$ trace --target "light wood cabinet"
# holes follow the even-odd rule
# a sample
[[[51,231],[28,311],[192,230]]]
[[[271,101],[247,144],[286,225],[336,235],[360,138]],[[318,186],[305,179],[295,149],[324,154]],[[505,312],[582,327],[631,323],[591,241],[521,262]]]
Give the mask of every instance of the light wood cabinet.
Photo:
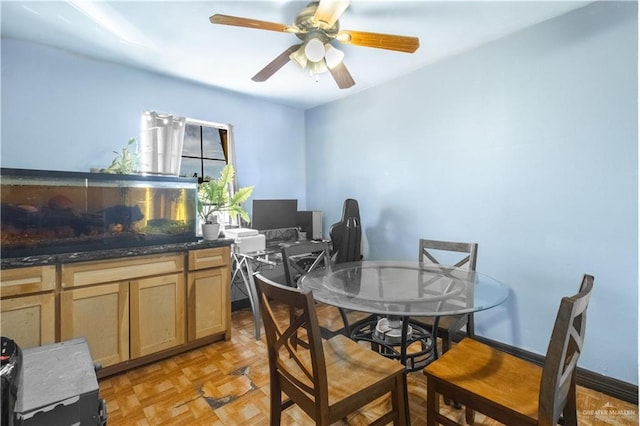
[[[3,336],[13,339],[21,348],[29,348],[54,343],[56,327],[55,302],[56,268],[52,265],[30,267],[2,270],[0,282],[1,288],[0,295],[2,299],[0,303],[0,329]]]
[[[66,263],[53,265],[7,269],[1,271],[1,335],[13,338],[23,349],[82,337],[86,339],[94,360],[104,367],[97,374],[102,377],[144,364],[222,339],[230,339],[230,246],[223,246],[124,258]]]
[[[47,293],[18,297],[10,299],[4,299],[0,301],[0,308],[2,312],[0,316],[0,327],[3,336],[11,338],[22,348],[29,348],[49,344],[55,342],[55,297],[53,293]]]
[[[82,337],[86,339],[93,357],[106,367],[184,343],[185,326],[184,297],[184,280],[183,276],[184,254],[163,255],[68,264],[61,267],[61,340]]]
[[[227,325],[226,315],[229,309],[228,302],[228,268],[216,268],[188,273],[188,339],[191,341],[226,331]]]
[[[61,293],[61,341],[83,336],[89,345],[93,359],[105,366],[113,365],[129,359],[129,285],[127,281],[70,290]]]
[[[132,358],[140,357],[181,345],[185,342],[185,287],[184,274],[171,274],[155,277],[135,280],[130,283],[131,297],[130,305],[131,321],[130,329],[131,345],[131,354]]]
[[[229,270],[230,252],[230,246],[190,251],[188,262],[189,268],[187,289],[188,311],[188,341],[192,341],[224,332],[226,340],[230,338],[230,290],[229,286],[230,274]]]

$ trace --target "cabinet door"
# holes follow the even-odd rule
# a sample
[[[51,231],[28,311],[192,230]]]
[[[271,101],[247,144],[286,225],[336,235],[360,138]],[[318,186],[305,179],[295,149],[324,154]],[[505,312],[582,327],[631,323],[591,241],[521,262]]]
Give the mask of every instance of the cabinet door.
[[[189,341],[216,334],[226,331],[228,302],[227,298],[228,286],[228,268],[216,268],[188,273],[188,337]]]
[[[184,275],[179,273],[130,281],[131,295],[130,311],[131,315],[131,354],[132,358],[143,356],[184,344],[185,340],[185,290]]]
[[[19,297],[12,299],[6,299],[1,301],[0,328],[3,336],[13,339],[23,349],[49,344],[55,342],[55,297],[53,293],[47,293],[36,295]]]
[[[62,291],[61,296],[61,340],[66,340],[78,337],[84,337],[89,345],[92,358],[106,367],[129,359],[129,286],[127,282],[122,282]]]

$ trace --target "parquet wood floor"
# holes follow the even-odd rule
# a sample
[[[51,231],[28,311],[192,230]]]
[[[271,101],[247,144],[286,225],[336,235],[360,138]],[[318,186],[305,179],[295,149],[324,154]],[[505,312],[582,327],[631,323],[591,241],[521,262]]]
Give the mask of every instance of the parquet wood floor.
[[[100,380],[100,396],[107,401],[108,426],[133,425],[145,426],[154,425],[268,425],[269,413],[269,378],[264,335],[261,341],[254,340],[253,320],[249,309],[232,313],[232,339],[227,342],[220,342],[114,376]],[[638,425],[638,406],[624,402],[585,388],[578,388],[579,423],[586,426],[613,425],[619,426]],[[411,419],[411,425],[426,425],[426,379],[420,371],[408,374],[408,388]],[[349,417],[344,425],[364,425],[369,423],[388,401],[381,399],[371,404],[364,410]],[[282,425],[312,425],[311,420],[298,408],[294,406],[285,411],[282,418]],[[321,323],[327,328],[336,330],[341,324],[335,308],[319,306],[318,310]],[[500,424],[477,413],[476,425],[492,426]],[[460,421],[464,419],[464,410],[450,409],[450,414]]]

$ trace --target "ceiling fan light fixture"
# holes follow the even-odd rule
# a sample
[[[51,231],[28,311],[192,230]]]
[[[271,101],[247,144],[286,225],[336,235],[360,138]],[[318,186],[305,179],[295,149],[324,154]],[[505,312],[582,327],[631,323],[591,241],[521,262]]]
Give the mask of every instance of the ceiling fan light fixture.
[[[307,67],[311,75],[316,75],[324,73],[328,71],[327,65],[326,65],[324,60],[320,60],[320,61],[313,62],[309,62]]]
[[[343,61],[344,56],[344,52],[334,47],[330,43],[326,43],[324,47],[325,49],[325,54],[324,56],[326,64],[329,69],[333,69]]]
[[[303,69],[305,69],[307,65],[308,61],[307,57],[305,54],[305,49],[303,44],[301,47],[294,52],[290,54],[289,58]]]
[[[304,48],[304,52],[308,60],[312,62],[317,62],[321,61],[324,57],[325,53],[325,49],[322,41],[315,37],[308,40],[305,44]]]

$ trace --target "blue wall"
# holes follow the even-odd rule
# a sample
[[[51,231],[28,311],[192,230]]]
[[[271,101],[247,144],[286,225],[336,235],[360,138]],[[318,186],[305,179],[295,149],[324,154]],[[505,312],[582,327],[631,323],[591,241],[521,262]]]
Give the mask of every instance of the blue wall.
[[[112,151],[121,149],[130,137],[138,137],[140,130],[140,114],[147,109],[232,125],[234,132],[239,186],[255,185],[254,198],[299,198],[303,207],[305,202],[304,125],[304,112],[298,109],[282,106],[229,92],[210,88],[68,53],[63,51],[21,41],[2,39],[2,149],[1,163],[3,167],[79,171],[108,166],[114,155]]]
[[[509,284],[513,290],[507,304],[477,315],[478,334],[544,355],[560,298],[576,292],[583,273],[595,274],[596,285],[590,308],[585,349],[579,365],[590,370],[637,384],[638,231],[637,72],[637,3],[597,3],[474,50],[424,68],[398,80],[307,112],[307,195],[310,208],[325,211],[325,226],[339,219],[344,197],[358,198],[370,259],[415,259],[419,237],[479,242],[478,269]]]
[[[418,237],[476,241],[480,244],[478,269],[508,283],[513,291],[507,304],[478,315],[478,334],[544,354],[560,297],[576,292],[582,273],[595,274],[596,287],[590,308],[586,345],[580,366],[637,385],[637,258],[638,211],[637,164],[637,3],[604,3],[595,4],[420,70],[401,79],[309,111],[303,111],[14,40],[2,39],[2,166],[83,171],[107,165],[116,151],[139,131],[139,114],[144,110],[154,110],[234,125],[240,185],[256,185],[254,198],[299,198],[303,207],[324,210],[325,234],[329,225],[339,219],[344,197],[359,199],[369,258],[415,259]]]

